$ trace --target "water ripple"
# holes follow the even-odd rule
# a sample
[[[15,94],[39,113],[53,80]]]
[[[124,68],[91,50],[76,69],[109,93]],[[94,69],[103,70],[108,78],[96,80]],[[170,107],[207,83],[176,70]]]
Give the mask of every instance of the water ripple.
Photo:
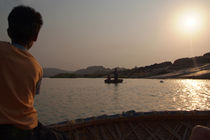
[[[132,110],[141,111],[151,111],[174,110],[210,110],[210,80],[166,80],[161,84],[159,80],[145,79],[125,79],[125,82],[116,86],[111,84],[104,84],[103,79],[52,79],[44,78],[42,84],[41,90],[41,94],[35,98],[35,106],[39,114],[39,118],[43,123],[47,124],[54,123],[62,121],[101,115],[106,114],[112,114],[121,113],[124,111]]]

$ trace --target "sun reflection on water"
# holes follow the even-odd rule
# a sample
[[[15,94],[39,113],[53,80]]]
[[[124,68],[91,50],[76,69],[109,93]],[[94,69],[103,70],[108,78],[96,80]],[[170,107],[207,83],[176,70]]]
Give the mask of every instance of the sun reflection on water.
[[[207,108],[209,99],[208,93],[206,93],[206,86],[207,86],[205,82],[200,80],[180,80],[179,83],[182,87],[182,89],[183,90],[179,91],[178,90],[179,98],[183,104],[182,107],[186,109],[184,110],[203,110]]]

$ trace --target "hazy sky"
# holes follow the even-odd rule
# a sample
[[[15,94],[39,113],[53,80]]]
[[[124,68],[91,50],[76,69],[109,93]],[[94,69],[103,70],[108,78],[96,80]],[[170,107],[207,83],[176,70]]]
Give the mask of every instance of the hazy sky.
[[[13,7],[21,4],[28,5],[34,8],[42,14],[44,22],[38,40],[30,51],[37,59],[43,67],[54,67],[69,70],[74,70],[94,65],[102,65],[111,68],[118,66],[128,68],[132,68],[136,66],[143,66],[166,61],[173,61],[178,58],[187,57],[198,56],[210,51],[210,0],[0,0],[0,40],[9,41],[7,34],[7,16]],[[184,32],[182,28],[177,26],[178,18],[190,10],[200,15],[199,19],[202,23],[196,31],[189,33]]]

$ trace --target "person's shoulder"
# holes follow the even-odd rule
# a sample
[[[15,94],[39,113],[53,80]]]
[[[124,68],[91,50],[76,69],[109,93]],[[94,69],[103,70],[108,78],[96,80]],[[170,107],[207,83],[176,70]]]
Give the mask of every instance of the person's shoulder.
[[[0,47],[7,47],[12,45],[8,42],[4,41],[0,41]]]
[[[9,52],[10,54],[10,50],[11,46],[10,48],[11,44],[9,42],[1,41],[0,42],[0,55],[3,56],[7,55]]]
[[[26,51],[25,53],[30,57],[28,57],[31,63],[33,63],[34,66],[39,69],[39,71],[43,72],[42,71],[42,67],[39,63],[35,57],[28,52]]]

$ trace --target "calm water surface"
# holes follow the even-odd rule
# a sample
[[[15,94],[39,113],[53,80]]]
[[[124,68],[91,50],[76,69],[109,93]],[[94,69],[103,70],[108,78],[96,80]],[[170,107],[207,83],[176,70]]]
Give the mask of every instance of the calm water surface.
[[[116,85],[110,84],[104,84],[104,79],[54,79],[44,78],[42,82],[41,92],[39,96],[38,94],[35,99],[35,106],[38,112],[40,121],[45,124],[49,124],[67,120],[71,120],[79,118],[83,118],[92,116],[96,116],[106,114],[115,114],[130,110],[141,111],[152,111],[175,110],[210,110],[210,80],[164,80],[164,83],[160,83],[160,80],[148,79],[124,79],[124,83]]]

